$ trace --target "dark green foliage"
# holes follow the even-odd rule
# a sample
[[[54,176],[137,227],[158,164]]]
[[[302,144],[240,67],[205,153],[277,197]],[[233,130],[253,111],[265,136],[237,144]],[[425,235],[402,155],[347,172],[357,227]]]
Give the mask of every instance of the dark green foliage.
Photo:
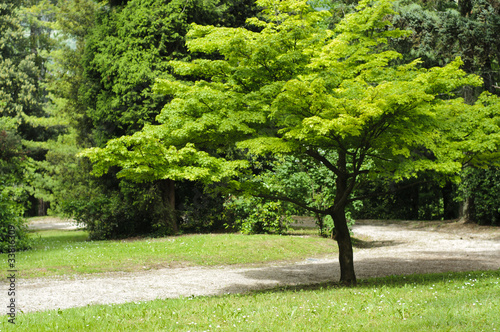
[[[399,40],[393,44],[404,56],[404,61],[421,58],[427,68],[448,63],[457,56],[461,57],[464,62],[463,68],[466,72],[480,75],[484,81],[484,89],[494,93],[500,92],[494,87],[500,79],[499,65],[500,61],[500,41],[498,37],[500,30],[500,6],[497,1],[486,0],[436,1],[419,1],[401,0],[396,7],[396,11],[400,14],[393,19],[396,27],[412,30],[413,34],[409,39]],[[473,98],[470,93],[464,97]]]
[[[9,247],[9,227],[13,233],[16,251],[26,249],[30,246],[25,225],[25,220],[21,217],[24,213],[28,204],[27,198],[29,190],[28,181],[32,173],[31,166],[31,159],[27,157],[28,151],[22,147],[21,139],[31,138],[35,136],[24,119],[26,115],[36,115],[39,105],[37,83],[38,69],[35,64],[35,57],[29,54],[28,41],[25,37],[19,14],[19,3],[15,1],[1,1],[0,6],[0,251],[5,252]]]
[[[10,252],[13,248],[16,251],[31,249],[32,242],[28,235],[28,229],[26,225],[26,220],[19,216],[19,207],[14,204],[2,193],[0,196],[0,253]]]
[[[165,205],[164,194],[159,181],[148,183],[138,184],[123,180],[119,182],[113,180],[113,176],[106,176],[98,182],[92,181],[86,184],[87,188],[94,186],[93,190],[67,200],[63,204],[63,212],[69,216],[73,216],[76,220],[86,226],[90,234],[90,238],[95,240],[119,238],[141,235],[163,236],[172,235],[174,231],[168,221],[172,212],[170,207]],[[177,184],[176,197],[177,203],[175,215],[178,221],[181,232],[209,232],[223,230],[228,220],[223,207],[224,200],[221,196],[205,191],[201,185],[190,182]]]
[[[21,127],[26,127],[24,131],[30,131],[22,116],[31,115],[36,115],[40,112],[38,83],[37,78],[40,73],[35,63],[35,55],[30,54],[29,43],[25,37],[20,18],[18,14],[19,9],[18,5],[10,2],[0,2],[0,112],[1,116],[15,117],[21,122]],[[22,138],[31,138],[27,133]]]
[[[331,218],[322,214],[311,212],[300,206],[312,206],[318,209],[325,209],[334,198],[335,188],[334,176],[331,171],[322,167],[316,162],[310,158],[296,158],[288,156],[283,156],[273,160],[263,161],[253,161],[254,168],[253,172],[258,175],[253,177],[251,181],[259,183],[266,187],[270,196],[271,195],[290,198],[290,201],[284,202],[277,206],[266,206],[266,201],[262,199],[253,199],[253,200],[238,198],[239,204],[232,204],[229,206],[244,207],[243,203],[252,205],[259,204],[264,205],[258,208],[269,215],[269,211],[280,209],[282,215],[281,219],[286,220],[292,215],[312,215],[316,218],[321,234],[328,234],[333,227],[333,223],[328,224],[326,220],[331,220]],[[280,218],[268,217],[267,223],[279,225]],[[247,224],[242,221],[239,222],[248,228],[252,221]],[[260,226],[253,226],[257,229],[264,229]],[[259,218],[254,218],[257,222]],[[294,202],[299,204],[292,204]]]
[[[366,183],[363,189],[358,190],[356,194],[360,196],[367,196],[357,208],[353,210],[352,217],[355,219],[386,219],[409,220],[431,220],[454,219],[458,217],[458,205],[455,200],[456,196],[453,184],[447,182],[444,186],[433,180],[433,176],[427,176],[423,175],[416,179],[407,180],[399,182],[372,182]]]
[[[500,225],[500,169],[493,167],[486,169],[469,168],[465,171],[463,182],[461,183],[460,190],[464,200],[468,202],[469,216],[470,220],[482,225]]]
[[[224,205],[226,197],[215,191],[215,186],[205,186],[196,182],[183,181],[178,183],[176,191],[176,199],[179,203],[176,208],[181,231],[187,233],[219,232],[224,230],[227,223],[231,224],[229,217],[228,211],[225,210]]]
[[[72,216],[80,223],[86,226],[89,233],[90,238],[95,240],[121,238],[137,235],[153,234],[158,236],[171,235],[173,231],[170,226],[162,221],[168,219],[168,207],[164,206],[161,189],[158,183],[137,185],[124,181],[115,184],[118,188],[112,186],[113,179],[108,179],[107,188],[97,187],[99,184],[91,183],[95,188],[89,196],[83,195],[77,199],[71,199],[64,203],[63,209],[66,214]]]
[[[27,235],[26,222],[22,217],[27,206],[28,188],[25,183],[25,179],[29,174],[29,158],[26,157],[26,152],[22,150],[20,136],[16,134],[16,126],[13,119],[5,118],[0,118],[0,251],[5,252],[10,246],[9,230],[14,233],[16,250],[23,250],[29,248],[30,242]]]
[[[4,253],[14,248],[17,251],[31,249],[32,242],[29,238],[25,219],[20,216],[23,211],[23,207],[10,200],[9,196],[2,193],[0,193],[0,253]]]
[[[244,12],[237,12],[240,8],[251,1],[229,1],[222,3],[215,1],[193,1],[175,0],[167,2],[161,2],[154,0],[132,0],[123,5],[110,8],[104,7],[98,12],[96,26],[88,38],[84,64],[88,84],[84,87],[88,109],[87,113],[93,123],[95,139],[98,146],[104,144],[108,139],[132,133],[141,129],[145,123],[155,123],[155,118],[167,100],[165,96],[154,95],[150,89],[156,78],[167,78],[169,70],[168,60],[188,58],[184,38],[190,23],[223,25],[242,24],[247,15],[255,6],[248,6]]]

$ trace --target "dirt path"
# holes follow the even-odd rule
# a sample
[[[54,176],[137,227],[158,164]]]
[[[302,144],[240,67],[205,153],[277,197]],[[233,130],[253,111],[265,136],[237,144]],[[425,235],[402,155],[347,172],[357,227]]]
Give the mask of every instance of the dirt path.
[[[99,276],[81,276],[69,279],[58,278],[22,280],[18,281],[18,298],[19,308],[24,312],[83,306],[90,304],[102,304],[119,303],[185,296],[211,295],[241,292],[252,290],[270,288],[280,285],[308,284],[329,281],[337,281],[339,277],[339,265],[335,256],[330,259],[319,259],[311,258],[299,263],[288,265],[272,264],[257,268],[239,268],[224,266],[207,268],[197,267],[153,270],[144,272],[128,273],[110,273]],[[500,228],[484,228],[473,225],[463,225],[455,223],[443,223],[423,224],[407,222],[395,223],[372,221],[360,221],[353,228],[354,236],[361,239],[354,255],[356,272],[359,279],[397,274],[500,269]]]

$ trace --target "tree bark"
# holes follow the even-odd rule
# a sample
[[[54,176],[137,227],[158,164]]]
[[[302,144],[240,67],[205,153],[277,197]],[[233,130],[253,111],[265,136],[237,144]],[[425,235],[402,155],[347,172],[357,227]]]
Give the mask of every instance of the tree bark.
[[[467,223],[472,222],[473,218],[472,217],[473,212],[474,198],[473,196],[469,194],[469,196],[465,198],[465,200],[460,204],[460,208],[459,221],[462,222]]]

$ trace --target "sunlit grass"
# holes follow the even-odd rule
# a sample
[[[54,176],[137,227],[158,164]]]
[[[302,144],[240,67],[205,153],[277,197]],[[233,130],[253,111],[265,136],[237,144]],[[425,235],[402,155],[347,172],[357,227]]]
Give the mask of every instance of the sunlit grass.
[[[34,245],[32,250],[16,253],[16,266],[22,278],[62,275],[68,275],[117,271],[134,271],[165,267],[200,265],[207,266],[242,264],[257,264],[275,261],[296,261],[311,257],[336,256],[337,246],[335,241],[314,236],[247,235],[237,234],[202,234],[160,238],[147,238],[128,240],[104,241],[87,241],[88,235],[85,231],[50,230],[33,233]],[[2,254],[0,258],[6,267],[6,255]]]
[[[282,288],[269,291],[214,297],[184,298],[114,305],[104,305],[36,313],[22,314],[17,317],[17,329],[28,331],[131,331],[343,331],[498,331],[500,326],[500,316],[497,311],[500,306],[500,270],[486,272],[450,273],[379,278],[361,282],[360,286],[352,288],[339,288],[332,284],[291,288]],[[2,330],[15,330],[4,320],[0,326]]]

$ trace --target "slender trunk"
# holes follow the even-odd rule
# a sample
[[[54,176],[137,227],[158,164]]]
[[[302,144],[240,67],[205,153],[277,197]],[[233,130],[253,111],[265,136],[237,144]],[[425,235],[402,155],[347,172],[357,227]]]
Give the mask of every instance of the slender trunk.
[[[356,285],[356,278],[354,268],[352,243],[345,215],[345,209],[341,208],[331,214],[331,216],[334,222],[336,234],[335,236],[338,244],[339,252],[339,259],[341,276],[340,277],[340,283],[348,286],[352,286]]]
[[[356,285],[356,278],[354,270],[353,256],[352,243],[349,230],[347,224],[347,220],[345,214],[346,203],[348,187],[348,178],[346,173],[345,173],[336,177],[336,193],[335,197],[334,208],[330,215],[333,219],[339,251],[339,259],[341,274],[340,279],[340,283],[349,286]],[[337,164],[339,170],[346,172],[346,155],[340,152]]]
[[[316,213],[317,224],[319,227],[320,231],[320,235],[323,236],[324,234],[324,228],[323,217],[318,213]]]
[[[175,235],[179,231],[176,217],[175,202],[175,183],[173,180],[167,179],[165,180],[161,180],[160,183],[162,192],[165,211],[165,219],[166,217],[165,223],[170,225]]]

